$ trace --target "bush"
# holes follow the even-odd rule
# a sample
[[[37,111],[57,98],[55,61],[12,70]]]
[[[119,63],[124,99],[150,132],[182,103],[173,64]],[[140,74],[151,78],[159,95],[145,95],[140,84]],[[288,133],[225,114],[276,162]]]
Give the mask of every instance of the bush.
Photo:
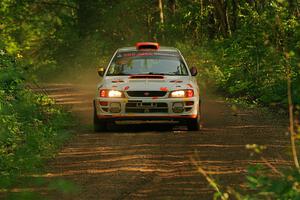
[[[69,135],[66,131],[66,127],[70,124],[70,116],[62,108],[55,106],[53,100],[46,96],[41,94],[36,94],[26,88],[24,71],[21,62],[1,51],[0,58],[0,147],[0,189],[8,189],[14,187],[19,177],[27,173],[37,172],[41,167],[44,160],[54,155],[55,151]]]
[[[249,6],[241,7],[241,15],[239,20],[239,27],[232,35],[225,38],[220,38],[208,41],[201,41],[202,46],[196,46],[195,42],[186,45],[178,44],[179,48],[182,49],[189,61],[195,62],[199,68],[201,83],[204,80],[211,83],[213,81],[218,90],[222,92],[229,97],[246,99],[251,102],[258,102],[265,106],[287,106],[287,86],[286,82],[287,76],[287,69],[291,67],[292,71],[293,99],[296,104],[300,104],[300,90],[298,86],[300,83],[300,72],[299,68],[300,64],[300,47],[299,43],[300,39],[300,25],[299,20],[289,12],[288,7],[275,2],[268,4],[264,4],[264,9],[260,10],[256,10]]]
[[[249,167],[248,171],[247,182],[248,187],[254,192],[248,194],[243,197],[243,199],[278,199],[283,200],[296,199],[300,199],[300,187],[299,183],[300,179],[300,175],[298,170],[285,170],[281,172],[277,170],[270,171],[270,169],[267,169],[261,165],[257,165],[255,166]],[[273,176],[267,175],[265,174],[273,174]]]

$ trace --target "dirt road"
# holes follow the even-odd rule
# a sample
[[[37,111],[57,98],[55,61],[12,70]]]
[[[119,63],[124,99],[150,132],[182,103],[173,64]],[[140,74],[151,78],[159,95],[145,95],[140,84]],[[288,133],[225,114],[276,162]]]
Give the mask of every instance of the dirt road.
[[[57,103],[72,106],[72,112],[76,113],[81,122],[78,126],[77,135],[62,150],[55,159],[50,162],[46,175],[50,179],[59,177],[71,180],[81,188],[80,192],[75,195],[67,196],[59,196],[59,194],[52,194],[52,199],[190,199],[213,199],[213,192],[201,174],[196,171],[196,167],[191,162],[192,157],[197,157],[202,167],[222,185],[238,187],[243,181],[246,168],[250,164],[263,162],[256,156],[250,156],[250,151],[245,148],[245,144],[255,144],[264,145],[268,147],[262,155],[273,165],[291,165],[287,155],[289,140],[286,134],[287,128],[287,122],[279,117],[266,114],[256,109],[234,109],[220,98],[212,97],[204,97],[203,104],[203,129],[198,132],[186,132],[183,127],[168,128],[165,124],[120,125],[111,132],[97,134],[92,131],[92,99],[94,91],[82,86],[67,84],[53,84],[47,86],[48,93],[56,99]]]

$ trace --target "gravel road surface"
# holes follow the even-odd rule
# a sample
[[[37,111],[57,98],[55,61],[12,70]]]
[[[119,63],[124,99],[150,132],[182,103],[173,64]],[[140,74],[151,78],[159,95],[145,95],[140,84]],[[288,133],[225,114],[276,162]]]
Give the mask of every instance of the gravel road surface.
[[[196,159],[203,168],[223,186],[244,187],[245,171],[249,164],[264,163],[259,157],[263,156],[268,162],[277,167],[291,165],[287,154],[289,142],[287,134],[287,121],[278,116],[255,109],[237,108],[225,102],[222,98],[214,96],[204,96],[202,108],[203,129],[198,132],[187,132],[184,127],[176,126],[169,126],[165,124],[140,124],[118,125],[106,133],[94,133],[92,129],[92,101],[94,90],[88,86],[69,84],[48,84],[45,89],[55,99],[58,104],[69,106],[71,110],[79,119],[73,139],[67,143],[55,159],[51,160],[44,176],[50,179],[61,178],[73,181],[81,190],[75,195],[48,194],[50,198],[57,199],[165,199],[213,199],[213,192],[203,176],[197,171],[197,167],[191,162],[192,158]],[[251,152],[244,147],[248,144],[254,144],[265,145],[267,148],[261,156],[251,156]]]

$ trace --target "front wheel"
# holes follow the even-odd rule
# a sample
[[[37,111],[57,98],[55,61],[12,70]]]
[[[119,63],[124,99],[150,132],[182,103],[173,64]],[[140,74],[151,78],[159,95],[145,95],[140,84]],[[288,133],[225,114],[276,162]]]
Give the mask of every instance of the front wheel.
[[[107,130],[107,123],[104,119],[100,119],[98,118],[95,106],[94,107],[94,114],[93,119],[94,131],[97,132],[102,132]]]
[[[200,104],[199,106],[197,118],[193,119],[190,119],[187,123],[187,127],[189,131],[199,131],[201,128],[201,119]]]

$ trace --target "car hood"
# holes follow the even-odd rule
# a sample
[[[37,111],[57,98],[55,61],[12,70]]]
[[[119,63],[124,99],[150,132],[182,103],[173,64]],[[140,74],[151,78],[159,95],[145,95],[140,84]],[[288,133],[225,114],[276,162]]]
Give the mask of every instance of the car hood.
[[[123,91],[157,91],[161,90],[167,91],[183,89],[193,88],[191,77],[187,76],[138,76],[134,77],[126,76],[106,76],[104,80],[98,86],[98,88],[107,89],[113,89]]]

